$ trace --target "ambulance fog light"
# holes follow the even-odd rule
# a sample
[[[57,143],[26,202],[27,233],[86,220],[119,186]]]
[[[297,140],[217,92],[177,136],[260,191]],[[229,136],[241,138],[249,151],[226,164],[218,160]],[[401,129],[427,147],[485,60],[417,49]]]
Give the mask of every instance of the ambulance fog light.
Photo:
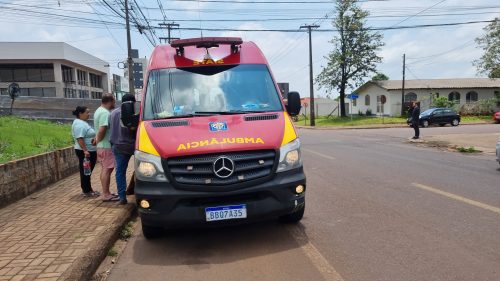
[[[150,208],[150,203],[146,200],[141,200],[140,203],[141,208],[148,209]]]
[[[146,177],[152,177],[156,174],[156,170],[155,166],[151,163],[145,162],[140,162],[138,168],[138,172],[142,175]]]
[[[295,192],[298,194],[299,194],[303,193],[305,189],[303,185],[299,185],[295,188]]]

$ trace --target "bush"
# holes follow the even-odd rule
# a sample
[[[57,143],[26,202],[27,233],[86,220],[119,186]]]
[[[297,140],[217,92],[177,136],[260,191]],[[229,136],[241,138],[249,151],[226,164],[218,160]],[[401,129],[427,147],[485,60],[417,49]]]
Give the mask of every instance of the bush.
[[[372,114],[372,113],[371,109],[367,109],[366,112],[366,116],[371,116]]]
[[[480,101],[472,103],[465,104],[458,110],[461,115],[472,115],[476,116],[485,115],[490,115],[495,111],[496,99],[492,99],[480,100]]]
[[[455,104],[453,101],[449,101],[447,97],[438,97],[434,99],[432,103],[432,107],[448,108],[452,108]]]
[[[364,115],[362,111],[360,110],[358,110],[358,114],[359,116],[363,116]]]

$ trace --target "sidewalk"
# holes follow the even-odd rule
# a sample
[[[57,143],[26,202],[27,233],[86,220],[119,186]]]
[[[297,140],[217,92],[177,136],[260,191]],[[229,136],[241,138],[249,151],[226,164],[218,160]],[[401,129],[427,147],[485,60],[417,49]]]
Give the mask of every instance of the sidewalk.
[[[86,280],[90,278],[102,260],[106,256],[108,248],[112,245],[125,222],[130,218],[135,208],[133,197],[129,197],[129,204],[121,206],[113,202],[103,202],[97,198],[85,198],[81,193],[79,174],[77,173],[0,210],[0,280]],[[95,190],[101,191],[99,178],[101,165],[97,164],[92,176],[92,185]],[[113,172],[111,190],[116,192],[116,186]],[[129,165],[129,169],[127,179],[130,179],[133,165]]]

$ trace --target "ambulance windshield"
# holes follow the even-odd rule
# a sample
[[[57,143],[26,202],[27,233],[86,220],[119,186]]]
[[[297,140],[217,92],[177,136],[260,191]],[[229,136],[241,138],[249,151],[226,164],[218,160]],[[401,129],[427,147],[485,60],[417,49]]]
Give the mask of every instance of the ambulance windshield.
[[[266,65],[239,65],[232,67],[222,66],[217,72],[217,67],[201,67],[181,69],[168,69],[154,70],[150,72],[144,104],[143,119],[148,120],[202,115],[223,114],[238,114],[243,113],[279,111],[283,110],[277,89]]]

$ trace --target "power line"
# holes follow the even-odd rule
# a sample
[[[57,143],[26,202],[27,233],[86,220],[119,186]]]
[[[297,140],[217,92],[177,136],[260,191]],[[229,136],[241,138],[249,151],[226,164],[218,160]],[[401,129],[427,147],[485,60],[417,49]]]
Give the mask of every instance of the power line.
[[[427,8],[422,10],[415,14],[406,18],[392,26],[396,26],[422,13],[442,3],[447,0],[442,0],[437,3]]]
[[[450,23],[430,24],[416,25],[406,26],[384,27],[378,27],[366,28],[363,30],[379,31],[390,30],[407,29],[411,29],[433,27],[438,27],[453,26],[473,24],[484,23],[490,23],[495,21],[493,20],[487,20],[483,21],[473,21]],[[221,28],[203,28],[203,30],[208,31],[230,31],[253,32],[274,32],[297,33],[304,33],[305,31],[298,29],[243,29]],[[201,28],[193,27],[184,27],[178,29],[182,30],[199,31]],[[316,32],[337,32],[337,29],[317,29]]]

